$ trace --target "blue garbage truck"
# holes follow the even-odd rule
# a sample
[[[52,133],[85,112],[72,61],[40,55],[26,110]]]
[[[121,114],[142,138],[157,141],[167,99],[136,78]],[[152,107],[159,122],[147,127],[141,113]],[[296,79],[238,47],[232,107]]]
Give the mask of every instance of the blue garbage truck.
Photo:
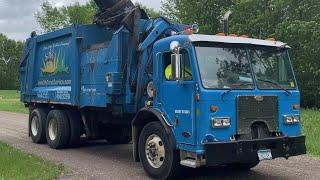
[[[41,35],[34,33],[27,39],[20,65],[21,83],[21,100],[29,109],[29,135],[35,143],[47,143],[51,148],[58,149],[78,146],[81,137],[89,140],[104,139],[110,144],[127,144],[132,142],[134,160],[142,163],[145,171],[152,178],[164,179],[176,176],[183,166],[195,168],[203,166],[230,166],[246,169],[254,168],[261,160],[270,160],[281,157],[286,158],[306,153],[305,138],[301,133],[300,95],[289,53],[290,47],[286,44],[272,39],[264,40],[254,39],[243,36],[239,37],[229,35],[227,29],[223,34],[213,35],[198,34],[199,25],[191,25],[175,24],[162,17],[150,19],[142,8],[134,6],[130,1],[106,0],[95,0],[100,10],[94,17],[96,23],[88,25],[78,25]]]

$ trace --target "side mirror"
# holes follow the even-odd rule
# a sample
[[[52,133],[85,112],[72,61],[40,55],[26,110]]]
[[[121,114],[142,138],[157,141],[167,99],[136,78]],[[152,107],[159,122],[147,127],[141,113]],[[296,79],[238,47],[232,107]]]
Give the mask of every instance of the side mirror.
[[[172,54],[171,57],[172,72],[172,76],[173,80],[180,81],[178,80],[182,80],[183,76],[182,78],[182,55],[180,54]]]

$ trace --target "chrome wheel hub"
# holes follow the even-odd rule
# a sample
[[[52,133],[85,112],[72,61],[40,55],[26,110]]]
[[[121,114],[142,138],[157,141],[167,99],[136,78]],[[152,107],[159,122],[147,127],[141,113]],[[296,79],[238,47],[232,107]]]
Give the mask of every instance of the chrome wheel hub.
[[[160,168],[162,165],[165,159],[165,150],[164,145],[162,139],[158,136],[154,134],[151,134],[147,139],[145,146],[145,151],[148,162],[153,168]]]
[[[56,139],[58,128],[57,120],[55,119],[51,119],[49,123],[48,130],[50,140],[54,141]]]
[[[38,134],[39,128],[39,123],[40,125],[39,120],[40,119],[36,116],[34,116],[31,121],[31,131],[33,136],[37,136]]]

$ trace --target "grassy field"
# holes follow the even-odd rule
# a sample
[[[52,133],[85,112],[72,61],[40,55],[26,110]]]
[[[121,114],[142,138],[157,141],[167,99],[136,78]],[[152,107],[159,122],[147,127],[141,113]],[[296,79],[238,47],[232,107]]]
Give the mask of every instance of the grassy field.
[[[302,129],[307,138],[306,139],[307,149],[309,154],[317,156],[320,156],[320,110],[303,110],[302,113]]]
[[[307,137],[307,145],[308,153],[312,155],[319,156],[320,156],[320,111],[318,110],[303,110],[302,113],[302,126],[303,132]],[[19,102],[19,93],[16,91],[4,91],[0,90],[0,111],[9,111],[14,112],[27,113],[28,112],[26,108],[24,108],[23,104]]]
[[[0,90],[0,111],[18,112],[21,113],[28,113],[28,109],[24,107],[25,106],[21,103],[20,102],[20,95],[18,91],[6,90]]]
[[[49,180],[56,179],[61,175],[65,168],[61,165],[55,165],[54,163],[42,160],[42,159],[22,152],[11,147],[6,144],[0,142],[0,179],[24,179],[28,180],[39,179],[45,179]]]

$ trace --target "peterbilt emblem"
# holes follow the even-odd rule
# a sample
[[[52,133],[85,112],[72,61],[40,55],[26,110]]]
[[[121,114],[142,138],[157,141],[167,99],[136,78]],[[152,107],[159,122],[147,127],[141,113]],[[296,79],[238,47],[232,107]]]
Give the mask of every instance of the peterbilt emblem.
[[[254,96],[255,100],[260,102],[264,100],[263,96]]]

